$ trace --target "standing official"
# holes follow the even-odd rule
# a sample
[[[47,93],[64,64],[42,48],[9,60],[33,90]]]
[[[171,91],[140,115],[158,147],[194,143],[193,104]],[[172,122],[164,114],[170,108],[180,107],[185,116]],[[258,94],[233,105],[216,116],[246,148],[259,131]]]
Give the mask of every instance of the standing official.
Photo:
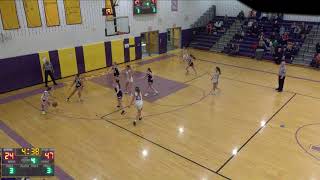
[[[46,57],[42,60],[44,61],[43,68],[45,76],[45,86],[48,87],[48,76],[50,76],[55,86],[56,85],[58,84],[56,83],[54,78],[53,75],[54,72],[53,67],[50,61],[47,60]]]
[[[276,89],[278,92],[282,92],[283,91],[283,87],[285,79],[286,73],[286,68],[285,63],[286,65],[285,61],[282,61],[280,65],[278,79],[278,88]]]

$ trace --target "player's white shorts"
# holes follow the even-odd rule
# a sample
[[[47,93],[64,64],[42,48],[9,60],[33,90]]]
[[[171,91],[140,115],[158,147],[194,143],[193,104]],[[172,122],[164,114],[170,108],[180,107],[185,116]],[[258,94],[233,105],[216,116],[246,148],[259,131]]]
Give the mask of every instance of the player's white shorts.
[[[143,106],[143,101],[136,101],[135,103],[135,107],[139,110],[141,110]]]
[[[133,77],[129,78],[127,78],[127,82],[133,83]]]

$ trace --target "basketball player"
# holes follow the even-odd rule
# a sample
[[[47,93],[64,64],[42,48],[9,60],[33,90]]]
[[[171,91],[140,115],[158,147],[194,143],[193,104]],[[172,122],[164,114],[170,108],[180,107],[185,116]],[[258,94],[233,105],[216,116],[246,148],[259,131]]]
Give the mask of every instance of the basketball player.
[[[111,73],[109,72],[112,71],[113,71],[113,83],[116,83],[116,80],[120,80],[120,76],[119,78],[120,74],[120,73],[116,62],[115,62],[112,67],[111,70],[108,72]]]
[[[218,88],[218,84],[219,78],[221,74],[221,71],[219,67],[216,67],[215,69],[215,73],[214,71],[211,81],[212,79],[213,85],[212,94],[214,94],[216,89]]]
[[[182,60],[185,61],[186,61],[189,53],[188,52],[186,48],[187,47],[183,47],[182,54]]]
[[[46,114],[46,113],[48,109],[51,104],[50,99],[49,101],[50,96],[50,92],[51,88],[49,86],[43,93],[41,96],[41,110],[42,114]]]
[[[189,74],[189,68],[191,67],[195,73],[196,76],[197,74],[197,72],[194,66],[193,60],[195,60],[195,57],[191,54],[187,56],[186,59],[187,63],[186,72],[187,70],[186,74]]]
[[[125,93],[129,93],[130,96],[134,95],[133,94],[132,90],[133,86],[133,74],[132,69],[130,65],[127,65],[125,70],[126,80],[125,89]]]
[[[121,114],[122,115],[126,114],[125,113],[122,103],[123,94],[121,89],[120,82],[119,80],[116,80],[115,89],[116,94],[118,103],[117,107],[121,109],[122,109]]]
[[[135,105],[136,109],[137,109],[137,113],[136,118],[133,123],[134,126],[136,126],[136,121],[138,120],[142,120],[142,113],[143,103],[142,94],[139,87],[135,87],[134,97],[133,95],[132,100],[129,106],[130,109],[130,107],[133,103],[134,101]]]
[[[69,102],[70,98],[77,92],[79,100],[79,102],[82,102],[81,95],[81,93],[83,89],[83,81],[81,77],[80,78],[80,74],[76,74],[78,75],[75,75],[75,79],[74,79],[73,83],[72,83],[70,88],[72,88],[74,85],[74,88],[72,92],[68,97],[66,101]]]
[[[148,96],[149,95],[148,90],[151,89],[154,91],[154,95],[156,95],[160,93],[154,88],[153,83],[154,82],[153,77],[152,70],[149,68],[148,67],[146,74],[143,78],[146,78],[147,76],[148,85],[146,91],[145,89],[146,94],[145,92],[144,96]]]

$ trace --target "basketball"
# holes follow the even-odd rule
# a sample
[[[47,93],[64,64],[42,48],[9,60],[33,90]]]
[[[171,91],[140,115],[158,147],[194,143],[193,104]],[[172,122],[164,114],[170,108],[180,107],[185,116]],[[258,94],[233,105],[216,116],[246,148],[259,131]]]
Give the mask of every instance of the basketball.
[[[57,107],[58,105],[58,103],[57,102],[53,102],[52,105],[53,107]]]

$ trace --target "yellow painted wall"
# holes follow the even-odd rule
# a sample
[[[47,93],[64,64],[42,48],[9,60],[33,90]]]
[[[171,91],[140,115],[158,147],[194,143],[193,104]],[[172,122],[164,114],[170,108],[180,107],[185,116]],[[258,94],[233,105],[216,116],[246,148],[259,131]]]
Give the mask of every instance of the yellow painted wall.
[[[20,28],[19,22],[17,14],[16,3],[15,5],[15,0],[0,0],[0,9],[2,24],[4,29],[7,30],[16,29]]]
[[[112,62],[120,63],[124,63],[124,46],[122,38],[121,40],[117,40],[111,41],[112,57]]]
[[[60,67],[61,73],[61,77],[65,77],[77,74],[78,73],[76,57],[75,50],[75,48],[66,48],[64,49],[60,49],[58,50],[59,60]]]
[[[85,71],[89,71],[101,68],[106,67],[106,58],[105,53],[104,42],[99,42],[101,43],[92,44],[88,44],[83,46],[84,59],[85,65]]]
[[[135,42],[134,37],[130,37],[129,40],[129,45],[133,47],[130,47],[129,52],[130,57],[130,61],[135,60],[136,56],[135,51]]]
[[[57,0],[43,0],[44,4],[45,15],[46,19],[46,23],[48,27],[55,26],[59,26],[60,24],[59,14],[58,9]]]
[[[38,2],[38,0],[23,0],[24,9],[26,17],[27,25],[30,28],[37,27],[41,27],[42,24],[41,19],[39,7]]]

